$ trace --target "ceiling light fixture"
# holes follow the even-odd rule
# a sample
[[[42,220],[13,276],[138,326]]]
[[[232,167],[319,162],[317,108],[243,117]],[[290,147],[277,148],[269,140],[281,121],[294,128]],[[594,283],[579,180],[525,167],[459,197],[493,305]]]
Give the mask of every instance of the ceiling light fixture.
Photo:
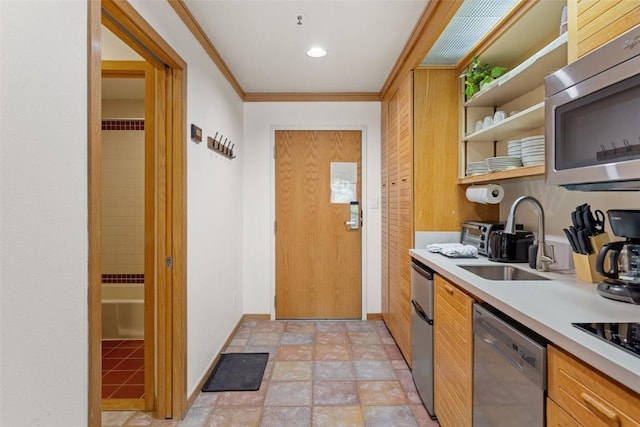
[[[321,47],[313,47],[306,52],[307,56],[314,58],[319,58],[323,57],[328,53]]]

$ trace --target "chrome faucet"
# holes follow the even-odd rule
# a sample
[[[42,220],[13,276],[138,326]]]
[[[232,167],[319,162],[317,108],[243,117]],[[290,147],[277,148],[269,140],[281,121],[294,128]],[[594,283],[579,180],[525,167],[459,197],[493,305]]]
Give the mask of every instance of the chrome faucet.
[[[504,231],[509,234],[516,234],[516,223],[515,214],[518,207],[522,202],[527,201],[534,206],[538,217],[538,228],[536,262],[536,270],[541,271],[549,271],[549,265],[555,262],[552,250],[550,254],[547,253],[547,249],[545,243],[544,212],[543,207],[537,199],[531,196],[522,196],[514,201],[510,209]]]

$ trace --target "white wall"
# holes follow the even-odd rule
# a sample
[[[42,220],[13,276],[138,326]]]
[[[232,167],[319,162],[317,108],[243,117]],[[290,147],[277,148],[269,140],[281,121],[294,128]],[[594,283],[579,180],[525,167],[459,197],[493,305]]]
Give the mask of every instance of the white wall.
[[[380,210],[370,208],[371,200],[380,196],[380,102],[351,102],[303,103],[244,103],[244,133],[245,137],[244,156],[244,257],[245,261],[243,283],[245,313],[273,313],[273,294],[275,286],[275,264],[273,223],[275,214],[274,193],[274,161],[273,157],[274,131],[281,129],[362,129],[364,139],[363,178],[363,207],[364,213],[363,248],[366,258],[363,262],[363,291],[367,313],[381,313],[380,260],[381,255]]]
[[[82,426],[87,424],[88,404],[88,350],[87,125],[87,1],[0,1],[1,76],[0,91],[0,255],[0,426]]]
[[[187,63],[187,135],[190,124],[194,123],[202,128],[204,141],[197,145],[187,137],[187,308],[188,312],[187,363],[187,393],[192,394],[209,365],[242,315],[242,187],[243,183],[242,166],[246,150],[243,143],[242,114],[242,102],[167,2],[155,2],[136,0],[130,2],[152,26]],[[228,160],[207,149],[205,136],[213,136],[217,131],[235,143],[236,160]]]

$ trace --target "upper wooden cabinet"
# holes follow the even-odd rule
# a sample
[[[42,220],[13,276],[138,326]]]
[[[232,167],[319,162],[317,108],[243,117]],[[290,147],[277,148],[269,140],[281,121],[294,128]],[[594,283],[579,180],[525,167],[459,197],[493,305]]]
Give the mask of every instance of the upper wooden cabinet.
[[[570,62],[586,54],[640,23],[640,0],[625,0],[621,1],[603,0],[569,0],[570,57]]]
[[[504,19],[494,31],[479,46],[475,54],[479,55],[481,63],[507,67],[506,74],[492,82],[470,99],[465,99],[463,94],[464,80],[460,79],[459,95],[462,99],[462,107],[460,111],[461,138],[460,149],[459,182],[463,184],[482,183],[545,174],[544,165],[522,167],[507,171],[493,172],[475,176],[465,176],[468,162],[482,161],[490,157],[507,155],[507,144],[509,140],[544,134],[544,77],[567,64],[568,33],[560,34],[560,23],[564,1],[545,0],[537,2],[524,2],[516,12]],[[496,111],[503,111],[509,116],[499,122],[476,129],[476,123],[488,116],[493,117]]]

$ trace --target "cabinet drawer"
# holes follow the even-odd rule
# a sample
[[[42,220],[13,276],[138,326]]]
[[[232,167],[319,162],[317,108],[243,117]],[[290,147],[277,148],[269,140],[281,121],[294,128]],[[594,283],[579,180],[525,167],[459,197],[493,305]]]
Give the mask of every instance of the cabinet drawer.
[[[584,426],[607,426],[640,427],[640,395],[620,385],[569,354],[550,345],[548,351],[549,397],[554,401],[580,424]]]
[[[548,398],[547,401],[547,418],[546,423],[547,427],[583,427],[569,415],[553,401]]]

